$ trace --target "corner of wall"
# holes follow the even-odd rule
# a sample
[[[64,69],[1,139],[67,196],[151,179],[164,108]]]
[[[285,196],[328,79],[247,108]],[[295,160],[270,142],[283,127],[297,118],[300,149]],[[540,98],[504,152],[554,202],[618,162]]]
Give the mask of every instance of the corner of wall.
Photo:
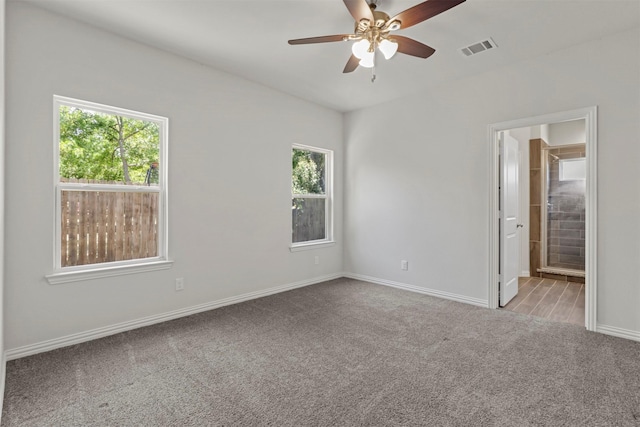
[[[3,407],[5,390],[6,370],[7,359],[6,355],[4,351],[0,354],[0,421],[1,423]]]
[[[4,350],[4,300],[3,296],[4,292],[4,164],[5,160],[4,156],[5,146],[5,14],[6,0],[0,0],[0,421],[1,418],[4,395],[6,368],[6,358]]]

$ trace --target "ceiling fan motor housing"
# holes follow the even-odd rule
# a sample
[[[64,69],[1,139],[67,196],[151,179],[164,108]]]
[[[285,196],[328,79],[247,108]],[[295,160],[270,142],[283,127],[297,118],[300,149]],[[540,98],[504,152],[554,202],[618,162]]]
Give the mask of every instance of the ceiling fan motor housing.
[[[376,7],[372,7],[373,22],[365,18],[364,18],[355,24],[355,30],[354,32],[356,37],[368,40],[371,44],[370,51],[373,51],[378,44],[389,36],[389,32],[400,27],[399,21],[394,21],[393,23],[389,23],[390,16],[384,12],[374,10]]]
[[[380,11],[372,10],[373,15],[374,19],[374,25],[379,28],[383,28],[389,19],[389,15],[385,13]]]

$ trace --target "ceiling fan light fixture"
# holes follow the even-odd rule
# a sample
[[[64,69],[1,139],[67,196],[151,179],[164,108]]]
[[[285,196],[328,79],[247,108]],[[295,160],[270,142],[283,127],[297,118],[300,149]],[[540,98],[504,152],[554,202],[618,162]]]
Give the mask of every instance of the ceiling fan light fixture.
[[[370,68],[374,67],[374,52],[366,52],[364,56],[360,59],[359,65],[365,68]]]
[[[390,17],[387,13],[376,10],[378,0],[342,0],[355,22],[355,26],[352,34],[340,34],[289,40],[289,45],[296,45],[345,41],[353,41],[351,48],[352,52],[344,68],[342,73],[350,73],[354,71],[360,66],[368,68],[375,67],[375,54],[378,48],[386,60],[390,59],[398,52],[403,54],[426,59],[435,53],[435,49],[408,37],[396,35],[389,39],[391,31],[407,29],[444,12],[466,1],[467,0],[424,0],[418,4]],[[371,80],[375,80],[375,68]]]
[[[363,59],[369,53],[370,47],[370,43],[367,39],[362,39],[362,40],[355,42],[352,46],[352,51],[353,55],[357,57],[359,59]]]
[[[388,39],[384,39],[379,43],[378,47],[379,49],[387,60],[392,58],[394,56],[398,49],[398,43],[394,41]]]
[[[393,20],[387,27],[389,31],[395,31],[400,29],[401,27],[401,22],[397,20]]]

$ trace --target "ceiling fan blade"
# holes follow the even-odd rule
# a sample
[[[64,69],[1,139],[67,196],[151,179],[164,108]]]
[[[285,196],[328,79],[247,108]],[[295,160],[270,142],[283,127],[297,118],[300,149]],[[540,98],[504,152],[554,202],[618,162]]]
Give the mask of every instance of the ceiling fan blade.
[[[396,20],[401,21],[401,29],[405,29],[424,21],[450,9],[464,2],[466,0],[427,0],[398,14],[389,20],[389,22]]]
[[[344,68],[343,73],[349,73],[354,71],[358,66],[360,61],[356,56],[352,54]]]
[[[373,21],[373,15],[371,10],[366,0],[343,0],[348,10],[355,20],[357,22],[364,18]]]
[[[314,37],[290,40],[287,42],[291,45],[308,44],[319,43],[332,42],[343,41],[351,35],[349,34],[343,34],[339,35],[334,35]]]
[[[396,41],[398,44],[398,52],[417,57],[423,58],[427,58],[433,54],[436,50],[429,46],[407,37],[397,35],[393,35],[390,39]]]

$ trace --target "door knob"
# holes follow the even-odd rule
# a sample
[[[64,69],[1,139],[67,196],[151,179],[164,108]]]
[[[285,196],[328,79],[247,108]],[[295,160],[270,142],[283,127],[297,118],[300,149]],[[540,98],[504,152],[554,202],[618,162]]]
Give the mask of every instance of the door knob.
[[[517,224],[517,228],[522,228],[525,226],[522,224]]]

